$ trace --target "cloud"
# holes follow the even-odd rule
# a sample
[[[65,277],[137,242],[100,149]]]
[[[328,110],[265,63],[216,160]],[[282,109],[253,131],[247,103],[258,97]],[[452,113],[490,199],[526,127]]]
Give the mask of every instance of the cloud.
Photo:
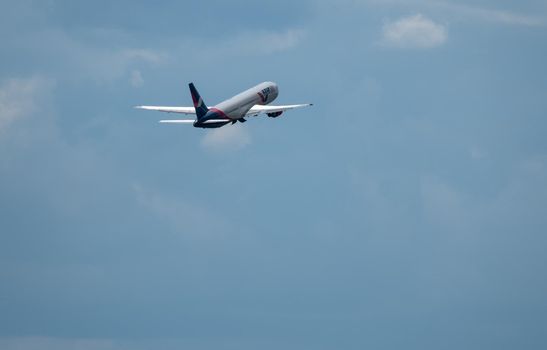
[[[240,150],[251,143],[251,137],[246,128],[241,125],[236,124],[234,125],[228,125],[221,128],[211,130],[207,132],[201,143],[201,144],[206,150],[214,152],[228,152]]]
[[[469,151],[470,155],[473,160],[480,160],[488,157],[488,151],[480,147],[474,146],[472,147],[471,147]]]
[[[36,110],[36,101],[44,90],[52,85],[52,81],[43,78],[33,77],[34,78],[12,79],[8,80],[0,85],[0,132],[7,129],[13,122],[25,118]]]
[[[280,32],[263,31],[255,32],[248,32],[240,34],[222,42],[217,43],[214,47],[214,53],[222,52],[225,55],[266,55],[286,51],[294,48],[298,46],[306,36],[305,31],[300,29],[290,29]],[[213,50],[211,47],[209,50]]]
[[[41,57],[36,63],[36,69],[46,70],[62,78],[75,80],[84,79],[90,79],[99,83],[106,83],[125,78],[130,70],[145,67],[155,67],[167,63],[170,57],[166,52],[153,48],[135,47],[120,39],[115,40],[116,34],[109,31],[103,31],[93,32],[94,40],[84,35],[79,36],[66,30],[48,28],[21,35],[18,44],[25,48],[23,54],[33,57]]]
[[[365,0],[364,3],[370,3],[383,6],[395,4],[405,8],[411,8],[422,7],[431,10],[440,10],[443,12],[448,12],[452,17],[457,16],[463,16],[469,18],[473,18],[482,21],[510,25],[515,25],[535,27],[544,26],[547,24],[547,18],[543,16],[524,14],[512,11],[485,8],[481,7],[451,2],[423,0]]]
[[[510,231],[512,224],[520,229],[528,222],[545,222],[544,210],[547,200],[547,185],[547,156],[534,156],[519,161],[513,164],[507,174],[507,181],[497,191],[487,195],[481,194],[464,187],[458,187],[439,177],[430,175],[422,177],[420,186],[424,213],[427,220],[449,230],[458,230],[462,232],[483,227],[494,227]],[[481,153],[480,157],[489,156]],[[533,229],[526,232],[532,234]],[[487,232],[493,232],[491,228]]]
[[[422,204],[426,218],[432,222],[445,227],[451,227],[457,230],[461,229],[465,222],[464,218],[468,213],[469,205],[471,201],[464,194],[435,176],[426,176],[422,178],[421,185]]]
[[[439,46],[445,42],[447,38],[446,30],[444,26],[436,23],[420,14],[402,18],[394,22],[389,22],[383,25],[383,40],[386,45],[401,48],[429,48]]]
[[[132,48],[112,49],[104,47],[97,47],[89,46],[85,43],[73,42],[67,42],[66,50],[70,52],[67,56],[68,60],[76,65],[81,65],[86,67],[86,72],[82,72],[86,77],[90,77],[94,80],[100,82],[107,82],[122,78],[125,76],[132,66],[158,66],[168,61],[169,57],[166,53],[161,52],[150,49],[136,49]],[[134,80],[135,74],[140,75],[139,69],[132,71],[132,82],[139,82],[138,76]]]
[[[134,183],[132,187],[137,203],[162,221],[167,223],[171,227],[179,234],[206,237],[214,235],[218,236],[219,232],[226,232],[230,226],[217,212],[213,217],[211,211],[203,207],[196,203],[191,203],[184,198],[176,197],[171,194],[167,195],[143,186],[138,183]]]
[[[39,349],[44,350],[61,350],[65,349],[82,350],[112,350],[125,348],[125,346],[108,339],[104,339],[64,338],[42,337],[14,337],[12,338],[0,338],[0,347],[5,350],[35,350]]]
[[[161,52],[157,52],[153,50],[147,49],[124,49],[117,52],[117,54],[121,59],[128,60],[137,60],[148,63],[155,64],[159,64],[163,63],[167,61],[169,57],[166,53]]]
[[[147,350],[152,349],[175,350],[188,348],[195,349],[224,349],[229,348],[248,349],[265,348],[262,343],[258,340],[251,342],[247,340],[243,342],[237,338],[235,339],[204,339],[192,337],[173,337],[167,338],[161,337],[130,339],[121,337],[111,338],[89,338],[67,337],[39,336],[28,336],[26,337],[0,337],[0,349],[5,350]],[[287,348],[286,344],[276,342],[274,346],[266,347],[266,349],[280,348]],[[271,344],[271,339],[267,341]]]
[[[132,87],[138,88],[142,87],[144,84],[144,80],[140,71],[138,70],[133,70],[131,73],[130,82]]]
[[[479,7],[459,4],[450,3],[446,2],[446,3],[440,2],[442,3],[435,4],[452,12],[458,13],[469,17],[473,17],[485,21],[510,25],[533,26],[531,27],[544,26],[546,22],[545,18],[530,15],[526,15],[514,12],[499,10],[487,9]]]
[[[255,49],[262,53],[266,54],[285,51],[291,49],[295,47],[301,43],[305,36],[305,32],[301,30],[293,30],[291,29],[284,32],[278,33],[274,32],[272,33],[262,33],[258,35],[255,39],[253,44]]]

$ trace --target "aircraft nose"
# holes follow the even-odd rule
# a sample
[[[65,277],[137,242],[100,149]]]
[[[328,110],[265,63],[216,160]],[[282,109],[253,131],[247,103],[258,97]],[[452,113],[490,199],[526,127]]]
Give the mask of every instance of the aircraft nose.
[[[278,85],[274,83],[271,85],[271,89],[274,96],[277,97],[279,92],[278,87]]]

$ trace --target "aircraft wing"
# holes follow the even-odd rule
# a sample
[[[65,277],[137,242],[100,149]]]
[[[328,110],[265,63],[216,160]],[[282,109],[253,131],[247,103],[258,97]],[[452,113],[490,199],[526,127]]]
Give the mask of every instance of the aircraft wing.
[[[272,113],[281,112],[293,109],[305,107],[314,105],[312,104],[298,104],[294,105],[282,105],[278,106],[264,105],[256,105],[251,108],[247,113],[246,116],[252,115],[256,115],[264,113]]]
[[[141,109],[150,110],[171,113],[177,113],[191,115],[195,115],[195,108],[193,107],[179,107],[157,106],[137,106],[134,108]]]

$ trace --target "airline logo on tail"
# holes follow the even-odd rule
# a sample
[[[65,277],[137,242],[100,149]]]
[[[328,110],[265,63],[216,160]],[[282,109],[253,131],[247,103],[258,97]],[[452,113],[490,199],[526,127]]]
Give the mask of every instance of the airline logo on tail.
[[[200,95],[196,96],[193,93],[192,95],[193,103],[195,108],[200,108],[203,104],[203,100]]]
[[[268,87],[257,93],[260,98],[262,102],[262,103],[266,103],[266,102],[268,99],[270,92],[270,87]]]
[[[198,120],[202,118],[206,115],[209,110],[203,101],[203,100],[195,87],[193,83],[190,83],[189,86],[196,114]]]

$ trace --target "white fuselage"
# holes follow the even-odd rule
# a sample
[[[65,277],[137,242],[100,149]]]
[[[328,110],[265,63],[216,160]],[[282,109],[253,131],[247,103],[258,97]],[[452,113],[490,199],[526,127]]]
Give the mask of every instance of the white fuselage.
[[[267,105],[276,99],[278,95],[278,85],[272,82],[263,82],[229,99],[222,102],[211,108],[211,110],[218,110],[230,119],[235,120],[245,117],[246,113],[255,105]]]

